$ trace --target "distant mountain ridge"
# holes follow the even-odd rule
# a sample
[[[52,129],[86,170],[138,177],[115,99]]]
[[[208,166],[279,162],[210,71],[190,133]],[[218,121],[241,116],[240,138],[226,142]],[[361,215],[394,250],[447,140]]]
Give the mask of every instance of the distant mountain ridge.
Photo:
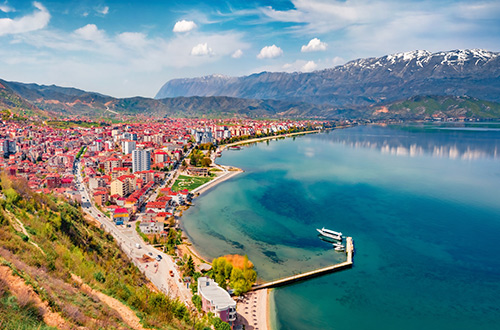
[[[346,108],[381,104],[408,98],[419,95],[435,95],[468,96],[490,101],[500,102],[500,53],[477,49],[431,53],[427,51],[416,51],[401,53],[376,58],[356,59],[338,67],[307,73],[264,72],[241,77],[230,77],[218,75],[195,78],[170,80],[160,89],[155,98],[186,96],[227,96],[240,98],[285,100],[330,105]]]
[[[155,117],[214,117],[284,118],[355,119],[384,120],[388,119],[417,120],[428,118],[470,118],[491,120],[500,118],[500,53],[481,50],[457,50],[446,52],[431,53],[426,51],[416,51],[351,61],[342,66],[309,73],[276,73],[265,72],[243,77],[232,77],[217,75],[195,78],[171,80],[161,88],[156,99],[141,97],[119,98],[72,88],[4,81],[0,79],[0,110],[9,108],[24,116],[29,115],[67,117],[116,118],[139,115]]]

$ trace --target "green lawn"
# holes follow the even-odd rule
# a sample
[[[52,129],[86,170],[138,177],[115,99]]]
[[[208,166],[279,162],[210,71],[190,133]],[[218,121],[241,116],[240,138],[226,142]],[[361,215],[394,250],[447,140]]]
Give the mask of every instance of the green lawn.
[[[172,191],[177,191],[185,189],[187,189],[190,191],[212,180],[214,178],[208,177],[195,177],[180,175],[172,187]]]

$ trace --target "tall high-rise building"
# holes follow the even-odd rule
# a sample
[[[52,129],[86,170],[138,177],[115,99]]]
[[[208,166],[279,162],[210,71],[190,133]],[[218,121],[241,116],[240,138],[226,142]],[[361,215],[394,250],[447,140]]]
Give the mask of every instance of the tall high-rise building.
[[[132,153],[132,165],[133,173],[142,171],[146,171],[151,169],[151,158],[150,151],[146,150],[142,150],[138,149],[140,150],[133,150]]]
[[[122,141],[122,150],[124,154],[128,154],[132,153],[132,151],[136,149],[136,142],[134,141],[128,140],[124,140],[126,141]]]

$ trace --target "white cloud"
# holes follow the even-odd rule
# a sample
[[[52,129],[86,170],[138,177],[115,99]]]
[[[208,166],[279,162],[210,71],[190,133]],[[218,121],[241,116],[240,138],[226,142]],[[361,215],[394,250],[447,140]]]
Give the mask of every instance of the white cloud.
[[[307,45],[303,45],[301,48],[301,52],[308,52],[325,51],[327,47],[327,44],[323,42],[321,42],[321,40],[317,38],[312,38]]]
[[[103,31],[99,30],[95,24],[88,24],[74,31],[75,35],[81,38],[82,39],[92,41],[100,41],[104,38],[104,34]]]
[[[209,46],[208,48],[208,43],[201,43],[192,48],[191,53],[191,55],[198,56],[204,56],[208,55],[210,56],[214,54],[212,49]]]
[[[240,49],[236,50],[231,56],[233,58],[237,59],[242,57],[243,53],[244,52]]]
[[[302,66],[301,71],[304,72],[310,72],[315,70],[318,66],[314,61],[308,61],[307,63]]]
[[[324,33],[340,29],[353,24],[364,24],[375,21],[382,21],[388,17],[394,15],[394,11],[399,11],[398,3],[392,1],[388,2],[364,0],[351,1],[329,0],[291,0],[295,7],[294,9],[282,11],[276,10],[271,7],[262,8],[262,13],[272,20],[287,22],[301,23],[300,27],[295,28],[302,33],[308,33],[312,32],[319,33]]]
[[[173,29],[173,32],[188,32],[196,28],[198,26],[192,21],[183,20],[176,22]]]
[[[17,34],[24,33],[37,30],[42,29],[46,27],[50,19],[50,14],[46,8],[42,4],[38,2],[33,2],[33,6],[39,10],[33,13],[34,14],[24,16],[20,18],[15,19],[5,18],[0,19],[0,36],[4,35],[13,34]]]
[[[147,46],[149,42],[146,35],[142,33],[134,32],[125,32],[118,35],[117,38],[122,44],[130,48],[139,48],[137,49],[143,48]]]
[[[100,8],[96,9],[96,10],[99,14],[106,15],[109,13],[109,6],[107,6]]]
[[[0,11],[7,13],[12,12],[16,11],[13,9],[15,8],[13,8],[9,6],[7,1],[6,1],[2,4],[0,4]]]
[[[278,57],[282,55],[283,53],[282,49],[273,44],[272,46],[266,46],[262,48],[260,52],[257,56],[257,58],[262,59],[270,59]]]

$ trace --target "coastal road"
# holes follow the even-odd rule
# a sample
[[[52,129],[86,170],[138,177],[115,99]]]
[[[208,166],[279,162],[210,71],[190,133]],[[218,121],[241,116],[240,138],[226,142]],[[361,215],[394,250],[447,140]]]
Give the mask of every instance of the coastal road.
[[[76,162],[75,168],[77,183],[77,188],[82,197],[82,207],[83,211],[93,217],[101,224],[101,228],[113,236],[122,250],[158,289],[170,296],[175,297],[179,297],[186,305],[190,305],[191,299],[191,293],[182,282],[182,278],[174,265],[173,259],[168,255],[145,243],[136,231],[135,227],[117,226],[99,210],[95,206],[84,183],[81,172],[82,168],[81,162]],[[154,258],[159,255],[162,259],[158,261],[142,263],[137,259],[145,254],[149,255]],[[174,274],[173,278],[168,274],[171,269]]]

